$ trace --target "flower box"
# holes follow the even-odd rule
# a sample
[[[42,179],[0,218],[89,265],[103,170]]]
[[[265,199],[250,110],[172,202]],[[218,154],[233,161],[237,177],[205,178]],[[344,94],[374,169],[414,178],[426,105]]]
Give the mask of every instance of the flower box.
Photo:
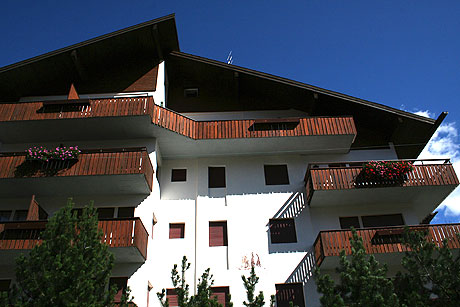
[[[78,146],[64,147],[58,147],[51,149],[46,148],[42,146],[38,147],[32,147],[26,150],[26,160],[33,161],[39,161],[43,162],[58,161],[77,160],[79,155],[81,152],[78,148]]]
[[[369,182],[373,182],[377,183],[381,182],[388,183],[400,183],[404,181],[405,175],[413,170],[412,163],[407,161],[370,161],[363,165],[362,171],[360,175],[360,179]]]

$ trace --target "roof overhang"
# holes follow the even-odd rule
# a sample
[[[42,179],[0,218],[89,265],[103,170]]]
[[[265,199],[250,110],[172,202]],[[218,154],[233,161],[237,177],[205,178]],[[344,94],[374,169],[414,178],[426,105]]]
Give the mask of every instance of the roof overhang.
[[[13,64],[0,68],[0,101],[13,102],[24,96],[61,95],[68,93],[70,84],[74,83],[80,94],[94,93],[120,92],[153,68],[170,52],[179,50],[179,46],[174,14],[167,16],[149,21],[101,36]]]

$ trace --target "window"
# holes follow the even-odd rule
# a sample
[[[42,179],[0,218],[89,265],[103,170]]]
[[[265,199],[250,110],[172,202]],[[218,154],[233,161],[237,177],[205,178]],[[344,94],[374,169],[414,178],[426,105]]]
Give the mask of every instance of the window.
[[[360,228],[360,225],[358,216],[354,216],[352,217],[341,217],[339,218],[341,229],[349,229],[352,227],[354,227],[356,229]]]
[[[116,285],[117,291],[117,292],[114,298],[114,302],[120,302],[122,296],[127,287],[128,277],[111,277],[109,281],[109,289],[114,285]]]
[[[227,306],[226,303],[228,299],[229,291],[229,287],[211,287],[211,293],[212,291],[211,297],[216,297],[218,303],[225,307]]]
[[[98,219],[110,219],[114,217],[114,209],[116,208],[97,208]]]
[[[171,182],[182,182],[186,181],[186,179],[187,169],[172,169],[171,172]]]
[[[169,239],[185,238],[184,237],[185,227],[185,223],[170,223],[169,226]]]
[[[227,222],[225,221],[220,221],[218,222],[209,222],[209,245],[210,247],[215,246],[228,246],[227,231]]]
[[[14,216],[14,221],[25,221],[27,219],[28,211],[29,210],[16,210]]]
[[[11,281],[12,280],[6,279],[2,280],[0,280],[0,295],[3,292],[8,292],[9,290],[10,285]]]
[[[208,167],[208,187],[211,188],[225,188],[226,186],[225,171],[225,167]]]
[[[303,292],[303,288],[302,283],[288,283],[286,284],[276,284],[276,297],[277,307],[289,307],[292,301],[294,306],[305,307],[305,302]]]
[[[188,88],[184,89],[184,97],[189,98],[198,97],[198,88]]]
[[[118,218],[127,218],[134,217],[134,207],[122,207],[118,208]]]
[[[11,216],[12,211],[10,210],[3,210],[1,211],[0,212],[0,221],[9,221]]]
[[[288,174],[287,165],[264,165],[265,180],[265,184],[268,185],[288,185],[289,183],[289,179]]]
[[[167,298],[169,302],[169,306],[172,307],[178,307],[178,297],[175,291],[175,289],[167,289],[166,292],[166,298]]]
[[[293,243],[297,242],[295,226],[295,221],[291,218],[287,219],[271,219],[269,222],[270,233],[271,243],[275,244],[278,243]]]
[[[361,217],[363,225],[363,227],[371,227],[392,226],[398,226],[403,225],[405,224],[403,218],[402,214],[391,214],[387,215],[381,215],[367,216],[363,216]]]

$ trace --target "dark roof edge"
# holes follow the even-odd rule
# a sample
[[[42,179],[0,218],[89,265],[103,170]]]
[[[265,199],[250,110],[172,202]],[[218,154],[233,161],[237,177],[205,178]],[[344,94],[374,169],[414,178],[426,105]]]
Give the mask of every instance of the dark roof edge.
[[[151,20],[132,26],[119,30],[102,35],[82,42],[65,47],[40,55],[18,62],[0,68],[0,73],[31,63],[53,56],[62,53],[84,46],[101,41],[105,39],[139,29],[143,27],[155,24],[172,19],[175,20],[175,14],[173,13],[166,16]],[[175,30],[177,34],[177,28],[174,22]],[[178,39],[176,35],[178,47],[179,46]]]
[[[171,55],[194,60],[228,69],[266,79],[305,89],[311,90],[315,92],[343,99],[363,105],[381,110],[430,124],[435,124],[436,120],[387,106],[377,103],[329,90],[318,87],[289,79],[266,73],[230,64],[194,55],[182,52],[172,51]]]

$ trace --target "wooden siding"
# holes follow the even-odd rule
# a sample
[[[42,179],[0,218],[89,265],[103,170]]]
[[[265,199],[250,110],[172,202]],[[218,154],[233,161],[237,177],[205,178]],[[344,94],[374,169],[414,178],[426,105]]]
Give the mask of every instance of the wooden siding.
[[[323,167],[313,168],[311,163],[308,167],[305,179],[306,183],[306,190],[307,200],[309,203],[315,190],[344,190],[364,188],[389,187],[394,186],[410,187],[427,186],[459,185],[459,181],[457,177],[452,164],[448,160],[443,164],[432,164],[414,165],[414,170],[407,174],[403,182],[387,180],[385,181],[361,181],[356,179],[361,172],[362,167],[347,166],[343,167]],[[407,161],[429,162],[434,160],[409,160]],[[343,162],[346,163],[365,163],[363,162]],[[320,164],[328,164],[326,162]]]
[[[192,139],[220,139],[243,138],[281,137],[290,136],[313,136],[356,135],[356,128],[352,116],[294,118],[269,120],[263,120],[264,123],[299,123],[292,128],[260,130],[252,129],[254,125],[262,120],[232,120],[196,121],[168,109],[155,105],[153,97],[134,97],[132,98],[122,98],[67,100],[57,101],[34,102],[0,103],[0,122],[11,121],[49,120],[103,117],[132,116],[149,115],[153,124]]]
[[[408,248],[400,242],[404,227],[395,227],[389,227],[369,228],[357,229],[357,233],[363,240],[364,247],[367,254],[374,254],[402,252],[408,251]],[[351,255],[351,249],[350,238],[352,238],[352,234],[351,230],[332,230],[328,231],[321,231],[318,236],[314,244],[314,249],[317,266],[319,266],[326,256],[338,256],[343,249],[347,255]],[[417,230],[428,230],[428,235],[427,239],[430,240],[438,246],[441,246],[444,239],[447,239],[447,246],[452,249],[460,249],[460,241],[456,234],[460,232],[460,224],[440,224],[438,225],[424,225],[410,226],[410,229]]]
[[[100,220],[98,226],[103,231],[103,236],[101,241],[111,247],[136,247],[145,260],[147,256],[147,242],[148,234],[144,226],[139,218],[118,218],[116,219]],[[30,249],[41,242],[40,237],[40,233],[46,226],[46,221],[25,221],[23,222],[8,222],[0,223],[0,250],[17,250]],[[13,230],[15,234],[9,235],[8,230]]]
[[[82,152],[77,161],[52,161],[48,162],[26,161],[26,153],[0,153],[0,179],[27,177],[45,177],[52,176],[56,177],[102,175],[144,174],[146,180],[151,191],[153,180],[153,167],[151,163],[147,152],[145,148],[130,148],[126,149],[87,150]]]

